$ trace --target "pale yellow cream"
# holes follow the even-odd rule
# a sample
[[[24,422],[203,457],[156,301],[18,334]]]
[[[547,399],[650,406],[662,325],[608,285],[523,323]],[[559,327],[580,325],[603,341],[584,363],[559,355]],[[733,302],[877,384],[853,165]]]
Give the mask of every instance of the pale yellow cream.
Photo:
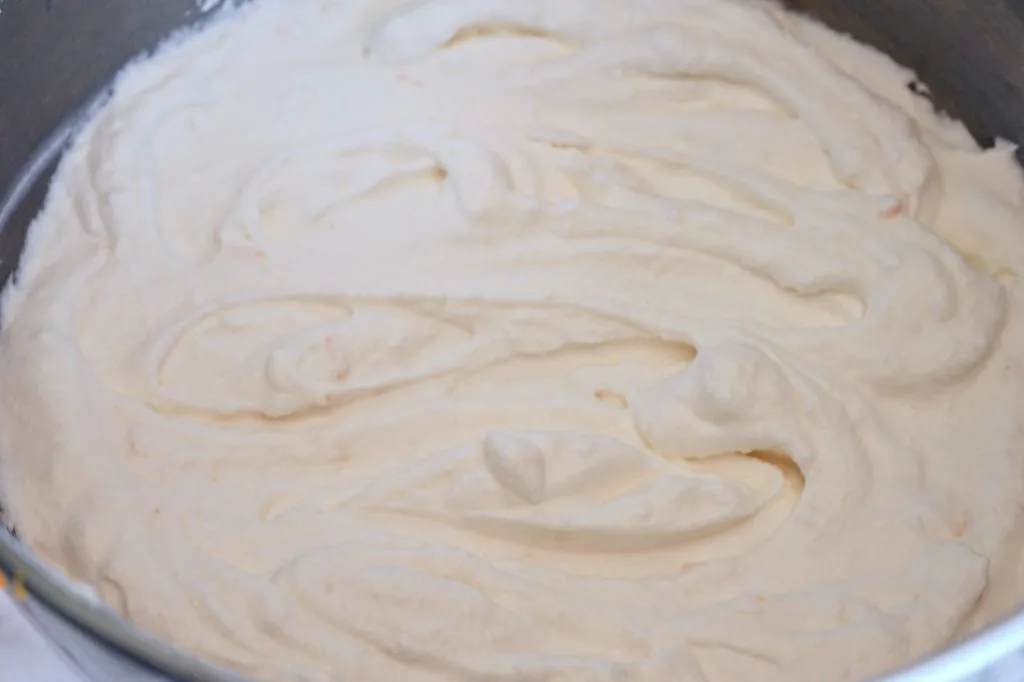
[[[4,498],[29,545],[139,624],[207,658],[273,682],[810,682],[854,680],[904,664],[1011,610],[1023,597],[1021,505],[1024,501],[1024,305],[1015,270],[1024,260],[1022,180],[1007,143],[987,152],[905,87],[912,76],[879,54],[770,5],[736,0],[259,0],[129,68],[67,153],[4,305],[0,365],[0,442]]]

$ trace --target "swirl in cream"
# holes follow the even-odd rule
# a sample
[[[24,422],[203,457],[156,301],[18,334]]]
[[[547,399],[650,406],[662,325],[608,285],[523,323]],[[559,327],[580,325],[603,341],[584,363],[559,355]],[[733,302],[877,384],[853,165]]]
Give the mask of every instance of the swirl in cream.
[[[1019,227],[1023,187],[1009,144],[985,151],[904,88],[910,75],[878,54],[769,4],[729,0],[257,0],[129,68],[66,155],[5,303],[0,363],[0,435],[5,491],[20,531],[32,546],[135,621],[193,651],[268,681],[700,682],[853,680],[903,664],[1002,614],[1022,597],[1021,300],[1014,269],[1024,256]]]

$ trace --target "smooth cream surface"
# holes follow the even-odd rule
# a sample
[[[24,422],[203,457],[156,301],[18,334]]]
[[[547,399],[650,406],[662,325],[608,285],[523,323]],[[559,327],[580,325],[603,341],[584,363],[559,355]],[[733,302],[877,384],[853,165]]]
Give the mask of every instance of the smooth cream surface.
[[[0,367],[0,447],[5,500],[28,543],[139,624],[195,652],[264,680],[334,682],[809,682],[854,680],[902,665],[1009,611],[1023,598],[1021,505],[1024,499],[1022,294],[1014,271],[1024,260],[1022,181],[1009,144],[981,152],[960,125],[940,118],[906,87],[911,75],[879,54],[765,3],[723,0],[258,0],[128,69],[66,155],[4,304]]]

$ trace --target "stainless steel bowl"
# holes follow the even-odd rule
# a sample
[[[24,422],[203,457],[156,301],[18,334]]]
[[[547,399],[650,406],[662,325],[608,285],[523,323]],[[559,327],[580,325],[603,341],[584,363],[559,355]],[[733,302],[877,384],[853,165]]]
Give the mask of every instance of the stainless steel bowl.
[[[80,111],[104,96],[109,81],[129,59],[155,47],[171,32],[203,20],[220,2],[193,0],[89,0],[0,0],[0,197],[0,284],[14,273],[29,223],[40,208],[50,179]],[[792,7],[816,15],[834,28],[879,47],[918,73],[940,108],[965,121],[982,144],[991,144],[995,137],[1024,142],[1024,0],[787,0]],[[35,557],[0,522],[0,568],[24,581],[31,595],[91,637],[174,679],[241,682],[242,677],[198,660],[129,623],[82,590],[76,590]],[[887,682],[959,682],[1024,647],[1024,616],[1023,612],[919,664],[885,678]]]

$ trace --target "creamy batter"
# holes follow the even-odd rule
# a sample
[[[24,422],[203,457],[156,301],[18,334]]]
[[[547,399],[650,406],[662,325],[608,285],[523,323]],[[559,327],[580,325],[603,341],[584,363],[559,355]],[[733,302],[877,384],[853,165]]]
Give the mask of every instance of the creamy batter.
[[[1024,596],[1021,508],[1024,497],[1024,298],[1014,269],[1024,262],[1022,180],[1008,143],[982,152],[959,124],[943,119],[906,87],[913,76],[878,53],[768,4],[725,0],[257,0],[127,69],[66,155],[4,304],[0,368],[0,439],[4,498],[25,541],[134,621],[191,651],[264,680],[318,682],[792,682],[849,681],[901,666],[1010,611]]]

